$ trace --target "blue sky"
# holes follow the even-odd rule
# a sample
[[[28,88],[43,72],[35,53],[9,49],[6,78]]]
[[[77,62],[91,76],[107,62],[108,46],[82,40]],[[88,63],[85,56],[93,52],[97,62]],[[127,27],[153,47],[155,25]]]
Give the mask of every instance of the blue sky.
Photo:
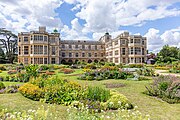
[[[168,44],[174,46],[180,47],[180,0],[115,0],[30,0],[16,0],[18,1],[10,0],[0,0],[0,26],[8,29],[16,33],[24,31],[37,30],[39,26],[46,26],[49,32],[56,28],[61,34],[61,38],[65,40],[68,39],[86,39],[97,40],[107,31],[114,37],[115,37],[124,31],[128,31],[132,34],[140,34],[148,38],[148,47],[149,51],[156,52],[160,50],[163,45]]]

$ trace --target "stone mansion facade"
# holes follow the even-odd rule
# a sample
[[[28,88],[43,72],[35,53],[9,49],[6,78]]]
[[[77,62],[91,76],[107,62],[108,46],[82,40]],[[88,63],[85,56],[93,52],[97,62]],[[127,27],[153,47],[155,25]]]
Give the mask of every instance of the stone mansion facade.
[[[90,63],[93,62],[98,62],[103,61],[112,62],[117,64],[122,63],[126,64],[137,63],[144,63],[146,60],[147,42],[146,38],[141,36],[142,35],[129,35],[128,31],[121,34],[115,38],[111,38],[111,36],[109,33],[105,33],[105,35],[101,37],[98,41],[90,40],[61,40],[60,38],[60,34],[56,30],[52,33],[50,33],[46,32],[46,27],[39,27],[39,31],[22,32],[18,34],[18,61],[19,63],[30,64],[54,64],[75,63],[79,61],[82,61]]]

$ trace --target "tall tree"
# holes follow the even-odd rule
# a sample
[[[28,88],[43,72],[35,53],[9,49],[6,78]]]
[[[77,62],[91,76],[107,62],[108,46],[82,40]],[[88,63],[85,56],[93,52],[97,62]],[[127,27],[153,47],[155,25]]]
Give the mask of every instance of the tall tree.
[[[17,35],[16,35],[10,31],[3,28],[0,28],[0,37],[1,35],[0,42],[1,46],[4,50],[6,57],[9,61],[9,62],[13,63],[14,57],[15,59],[15,54],[17,51]]]
[[[168,45],[167,45],[163,46],[163,47],[158,54],[157,61],[160,62],[164,62],[165,63],[169,62],[172,63],[170,62],[175,61],[180,60],[178,56],[178,54],[180,51],[180,49],[176,47],[171,47]]]

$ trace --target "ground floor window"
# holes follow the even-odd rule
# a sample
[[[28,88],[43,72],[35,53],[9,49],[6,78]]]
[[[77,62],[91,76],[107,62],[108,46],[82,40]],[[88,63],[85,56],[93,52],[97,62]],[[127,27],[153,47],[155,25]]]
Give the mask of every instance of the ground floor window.
[[[117,58],[115,58],[115,63],[119,63],[119,59]]]
[[[34,58],[34,64],[43,64],[43,58]]]
[[[44,64],[47,64],[47,58],[44,58]]]
[[[51,64],[55,64],[55,58],[51,58]]]

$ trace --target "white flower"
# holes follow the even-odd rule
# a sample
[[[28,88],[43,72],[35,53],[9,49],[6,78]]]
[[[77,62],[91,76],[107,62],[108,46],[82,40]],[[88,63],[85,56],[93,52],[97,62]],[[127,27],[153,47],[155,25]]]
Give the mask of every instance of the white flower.
[[[134,106],[134,109],[137,109],[138,107],[139,106]]]
[[[110,119],[110,116],[105,117],[108,119]]]
[[[121,101],[118,101],[118,104],[121,105]]]
[[[111,102],[108,104],[112,105],[115,103]]]

